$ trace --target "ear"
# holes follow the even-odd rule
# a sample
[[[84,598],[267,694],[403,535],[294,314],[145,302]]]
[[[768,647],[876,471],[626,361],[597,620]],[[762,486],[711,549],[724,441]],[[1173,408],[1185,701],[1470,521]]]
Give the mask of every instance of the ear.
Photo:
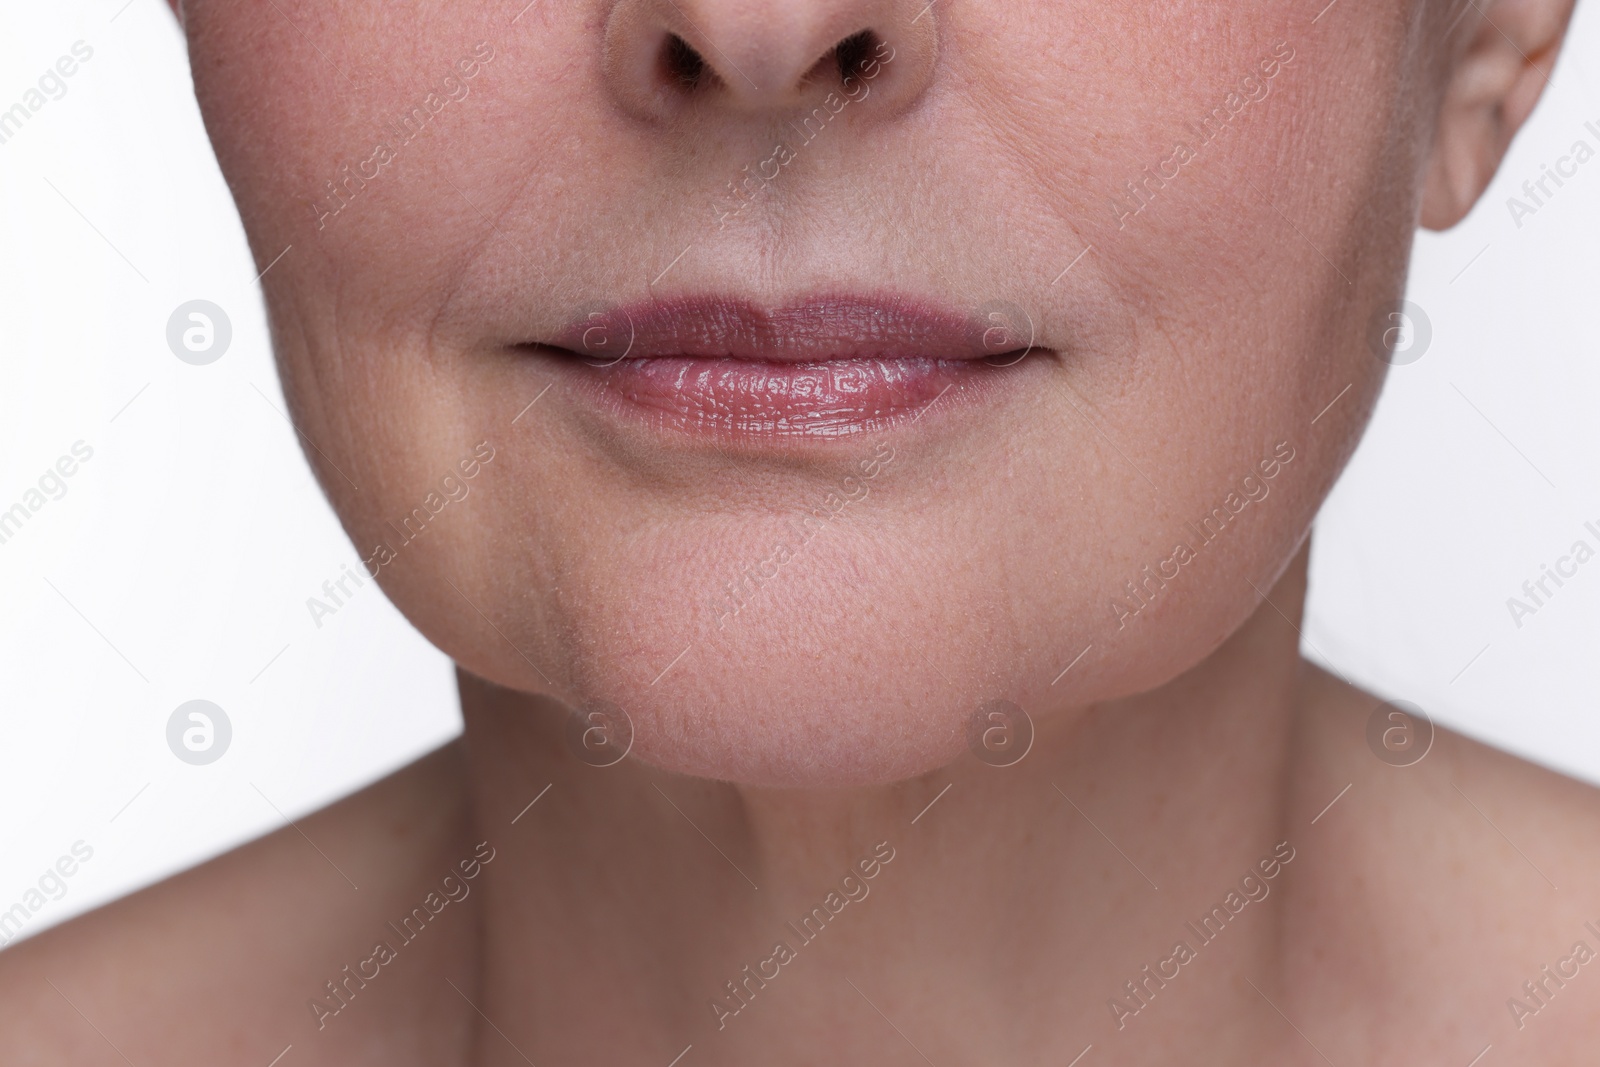
[[[1549,80],[1573,10],[1574,0],[1453,0],[1450,11],[1465,10],[1449,35],[1456,43],[1441,103],[1423,191],[1421,225],[1439,231],[1453,226],[1466,215],[1492,179],[1513,138],[1530,113]]]

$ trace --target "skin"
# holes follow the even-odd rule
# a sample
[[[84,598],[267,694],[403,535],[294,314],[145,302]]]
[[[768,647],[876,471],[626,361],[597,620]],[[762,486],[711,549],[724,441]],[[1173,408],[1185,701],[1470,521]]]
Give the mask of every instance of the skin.
[[[813,1062],[1048,1062],[1195,1063],[1451,1062],[1586,1063],[1600,1010],[1600,982],[1584,968],[1519,1027],[1504,1004],[1600,922],[1600,802],[1593,790],[1441,730],[1423,761],[1400,769],[1373,757],[1366,731],[1378,701],[1299,659],[1310,522],[1363,431],[1386,369],[1367,346],[1368,325],[1400,296],[1414,227],[1453,225],[1480,195],[1546,80],[1571,11],[1565,0],[1504,0],[1476,5],[1350,0],[1322,12],[1279,4],[1080,5],[702,2],[348,5],[201,1],[182,10],[202,112],[260,262],[293,249],[263,280],[285,390],[316,472],[362,556],[482,441],[493,447],[466,496],[379,572],[384,592],[461,667],[464,738],[357,795],[215,861],[30,940],[0,957],[1,1061],[30,1064],[258,1062],[372,1064],[660,1063]],[[775,305],[810,293],[886,289],[967,311],[1000,299],[1028,308],[1041,347],[999,398],[964,400],[881,436],[896,457],[836,521],[722,626],[715,598],[733,576],[768,555],[782,519],[842,485],[870,444],[732,445],[619,430],[575,398],[571,377],[510,347],[554,335],[589,308],[713,291]],[[863,27],[896,46],[873,85],[749,207],[721,226],[717,198],[827,86],[813,65]],[[458,901],[321,1028],[309,1000],[483,841],[495,853]],[[894,850],[860,899],[721,1028],[710,1002],[881,841]],[[1129,1019],[1107,1004],[1280,843],[1294,851],[1263,897]],[[494,54],[398,157],[331,211],[324,182],[370,155],[377,130],[485,40]],[[1292,452],[1255,501],[1134,616],[1109,603],[1282,444]],[[1252,72],[1267,89],[1133,213],[1111,201]],[[995,697],[1027,708],[1036,734],[1026,759],[997,769],[966,750],[973,711]],[[601,769],[576,759],[563,705],[626,707],[635,730],[629,758]],[[653,88],[646,62],[665,28],[680,33],[716,75],[694,91]]]

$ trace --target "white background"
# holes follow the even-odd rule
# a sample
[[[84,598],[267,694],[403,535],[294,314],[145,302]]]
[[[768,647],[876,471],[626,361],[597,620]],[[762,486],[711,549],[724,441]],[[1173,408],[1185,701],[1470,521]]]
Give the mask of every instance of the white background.
[[[284,416],[251,259],[192,99],[183,41],[160,0],[75,0],[48,4],[9,3],[0,17],[0,109],[8,108],[79,39],[95,54],[0,152],[0,511],[11,506],[80,438],[95,454],[0,552],[0,911],[9,907],[79,838],[95,855],[33,920],[29,934],[218,853],[369,782],[455,735],[460,725],[450,668],[370,583],[318,630],[304,602],[358,559],[312,479]],[[1420,361],[1394,369],[1371,430],[1319,520],[1305,651],[1382,696],[1416,702],[1446,724],[1565,772],[1600,783],[1600,725],[1594,716],[1600,671],[1600,560],[1593,561],[1518,629],[1505,602],[1600,519],[1600,370],[1594,360],[1600,223],[1600,158],[1590,162],[1519,228],[1505,199],[1583,138],[1600,150],[1600,102],[1592,57],[1600,40],[1600,11],[1583,2],[1552,88],[1476,212],[1450,234],[1419,236],[1409,297],[1428,312],[1434,338]],[[166,747],[165,723],[176,706],[197,697],[221,704],[233,722],[234,742],[222,762],[201,768],[179,762]],[[221,305],[232,319],[233,344],[221,361],[200,368],[177,361],[165,344],[167,318],[180,303],[199,297]]]

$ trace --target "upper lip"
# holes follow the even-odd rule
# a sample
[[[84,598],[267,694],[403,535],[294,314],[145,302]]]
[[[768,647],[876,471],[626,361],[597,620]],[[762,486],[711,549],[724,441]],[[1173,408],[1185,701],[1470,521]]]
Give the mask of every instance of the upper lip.
[[[745,299],[710,295],[619,305],[582,314],[559,333],[553,344],[582,356],[605,359],[674,357],[708,359],[738,359],[779,363],[809,363],[850,359],[978,359],[1028,347],[1032,337],[997,347],[990,323],[978,316],[963,316],[907,298],[827,294],[768,309]]]

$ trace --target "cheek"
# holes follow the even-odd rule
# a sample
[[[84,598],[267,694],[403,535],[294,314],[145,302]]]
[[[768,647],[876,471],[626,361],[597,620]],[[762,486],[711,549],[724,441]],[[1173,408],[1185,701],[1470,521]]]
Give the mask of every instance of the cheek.
[[[262,279],[271,303],[294,303],[297,319],[361,310],[393,328],[404,321],[423,329],[437,311],[447,281],[491,229],[482,219],[504,206],[505,198],[531,178],[527,162],[540,151],[539,137],[567,144],[565,121],[574,97],[559,98],[562,62],[583,51],[583,20],[564,18],[547,32],[528,19],[511,32],[502,13],[487,3],[413,5],[406,9],[279,0],[267,19],[245,16],[224,0],[187,0],[185,8],[196,95],[218,159],[262,265],[288,247],[282,266]],[[444,83],[483,41],[496,50],[468,83],[456,78],[454,94]],[[535,103],[542,122],[517,121],[505,99],[514,84],[522,89],[513,105]],[[295,321],[293,328],[332,329],[332,323]]]

